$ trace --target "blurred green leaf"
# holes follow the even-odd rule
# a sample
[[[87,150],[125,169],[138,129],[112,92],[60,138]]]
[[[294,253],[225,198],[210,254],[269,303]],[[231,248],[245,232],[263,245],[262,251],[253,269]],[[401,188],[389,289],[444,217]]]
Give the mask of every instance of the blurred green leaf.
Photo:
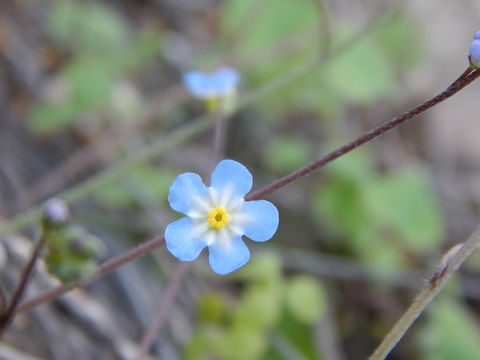
[[[227,33],[233,30],[243,21],[250,10],[254,7],[256,12],[251,15],[256,15],[256,21],[252,23],[244,31],[237,46],[238,51],[244,55],[251,53],[255,53],[260,50],[277,43],[282,39],[290,36],[296,32],[318,21],[320,16],[318,7],[310,1],[306,0],[283,0],[267,1],[260,5],[257,0],[229,0],[223,7],[223,12],[222,16],[224,32]]]
[[[155,167],[148,165],[138,167],[129,177],[129,179],[125,179],[120,182],[108,184],[102,188],[102,191],[97,192],[96,197],[108,206],[120,208],[129,206],[139,199],[146,196],[156,202],[161,203],[166,203],[169,187],[177,175],[173,170]],[[140,188],[141,192],[136,191],[135,188]]]
[[[62,72],[62,77],[68,85],[69,91],[68,95],[61,102],[53,104],[45,102],[38,105],[33,109],[30,125],[35,132],[43,134],[50,133],[64,128],[70,125],[83,113],[89,110],[94,110],[98,107],[107,103],[115,81],[115,75],[111,68],[102,60],[95,58],[83,57],[74,61],[64,68]]]
[[[201,297],[198,303],[197,308],[199,319],[201,323],[220,323],[226,314],[227,307],[225,301],[220,294],[210,292],[206,294]]]
[[[68,103],[56,105],[45,103],[41,104],[38,104],[33,107],[31,114],[31,119],[29,123],[30,127],[34,133],[41,134],[48,134],[67,127],[73,122],[78,114],[78,111],[72,104]]]
[[[283,317],[278,328],[279,328],[280,332],[298,352],[305,356],[307,359],[316,360],[321,359],[317,353],[316,347],[313,341],[314,338],[312,330],[312,326],[306,324],[306,323],[299,321],[289,313],[286,312]]]
[[[129,30],[125,21],[109,8],[97,3],[92,2],[86,3],[65,0],[56,3],[50,15],[50,28],[54,36],[65,46],[73,50],[83,54],[86,52],[94,53],[99,52],[104,53],[121,51],[125,43],[128,39],[128,34]]]
[[[184,360],[200,360],[205,358],[204,355],[207,351],[208,348],[207,341],[204,334],[200,331],[196,331],[191,337],[187,345],[183,348],[184,356]]]
[[[419,253],[423,253],[434,250],[439,244],[442,239],[443,227],[438,205],[435,200],[434,195],[421,172],[415,169],[411,169],[378,178],[369,185],[365,199],[365,206],[371,214],[371,218],[376,220],[381,226],[389,227],[400,236],[402,240],[411,249]]]
[[[369,160],[364,155],[352,157],[349,155],[332,164],[328,170],[327,181],[322,184],[314,194],[312,205],[313,215],[320,218],[334,234],[343,238],[357,255],[368,264],[381,267],[385,271],[403,266],[408,262],[404,248],[420,255],[435,250],[442,239],[443,229],[439,208],[427,180],[419,169],[414,168],[391,174],[376,174]]]
[[[275,282],[282,277],[282,266],[280,257],[276,254],[270,251],[267,252],[259,253],[256,257],[251,260],[246,266],[242,268],[234,274],[239,278],[255,282],[266,282],[268,283]]]
[[[323,288],[315,278],[305,275],[294,277],[287,283],[286,292],[286,299],[289,311],[294,315],[296,319],[307,324],[316,324],[326,311],[326,295]]]
[[[421,329],[419,334],[416,338],[422,351],[421,359],[430,360],[466,360],[477,359],[480,353],[480,330],[471,313],[465,306],[458,302],[444,297],[432,305],[428,312],[429,316],[426,323]]]
[[[65,283],[69,283],[79,279],[92,272],[96,267],[96,260],[102,249],[102,244],[99,238],[91,234],[84,228],[72,225],[67,225],[60,228],[50,229],[45,229],[44,235],[47,239],[47,253],[45,257],[45,262],[50,273],[56,276]]]
[[[364,104],[383,98],[394,92],[395,84],[387,58],[383,53],[372,37],[365,37],[356,44],[352,44],[351,48],[340,55],[333,61],[328,64],[323,74],[330,87],[334,90],[337,95],[354,102]],[[350,30],[341,36],[343,38],[347,38],[352,35]]]
[[[235,328],[228,331],[224,331],[218,339],[212,344],[214,351],[221,359],[236,360],[242,360],[247,359],[252,360],[261,359],[267,348],[268,343],[264,333],[250,329],[239,328]]]
[[[288,172],[297,169],[310,161],[310,155],[311,153],[309,144],[304,139],[291,136],[285,136],[281,137],[276,137],[269,142],[265,148],[264,159],[266,166],[275,171],[282,172]]]
[[[374,36],[376,40],[392,67],[407,70],[417,63],[425,54],[425,47],[420,44],[418,26],[411,19],[406,16],[396,16],[381,30],[383,31],[376,32]]]
[[[250,288],[243,296],[235,311],[234,318],[234,327],[237,328],[259,330],[263,330],[268,329],[274,326],[278,320],[280,315],[282,299],[280,293],[276,291],[270,291],[260,290],[257,288]]]

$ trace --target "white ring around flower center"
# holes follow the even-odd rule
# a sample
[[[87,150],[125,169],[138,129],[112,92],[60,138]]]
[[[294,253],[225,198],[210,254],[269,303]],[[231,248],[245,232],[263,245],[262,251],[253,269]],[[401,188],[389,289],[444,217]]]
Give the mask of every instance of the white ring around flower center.
[[[244,199],[234,196],[233,189],[227,187],[220,192],[218,192],[212,188],[208,188],[208,194],[204,197],[198,197],[194,199],[192,210],[187,214],[194,222],[193,232],[192,237],[200,239],[204,239],[208,246],[215,243],[219,243],[225,246],[229,245],[232,239],[244,235],[243,226],[251,220],[243,208]],[[209,223],[209,215],[215,208],[223,208],[229,216],[228,222],[221,227],[217,228],[213,227]]]

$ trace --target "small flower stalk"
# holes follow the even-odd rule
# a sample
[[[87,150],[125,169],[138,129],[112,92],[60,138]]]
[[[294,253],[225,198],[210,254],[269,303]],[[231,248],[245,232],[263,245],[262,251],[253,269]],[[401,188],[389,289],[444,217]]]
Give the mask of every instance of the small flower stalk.
[[[245,201],[244,197],[250,190],[252,186],[252,174],[241,164],[232,160],[223,160],[217,165],[212,174],[210,187],[205,186],[199,175],[192,173],[186,173],[179,175],[170,187],[168,199],[173,210],[182,213],[186,216],[168,225],[165,231],[165,239],[167,248],[172,255],[182,261],[192,261],[196,259],[204,248],[208,246],[209,254],[209,262],[214,272],[223,275],[227,274],[241,267],[247,263],[250,257],[250,253],[242,238],[246,236],[254,241],[263,242],[272,238],[277,229],[279,221],[278,211],[273,204],[265,200]]]
[[[480,31],[477,31],[474,35],[474,39],[471,43],[469,49],[469,57],[470,65],[473,69],[477,69],[480,68]]]
[[[234,69],[227,67],[223,67],[213,72],[205,73],[196,71],[188,72],[183,75],[183,81],[185,86],[193,96],[203,101],[208,112],[212,114],[220,113],[222,115],[228,116],[234,112],[236,107],[237,90],[240,79],[239,73]]]

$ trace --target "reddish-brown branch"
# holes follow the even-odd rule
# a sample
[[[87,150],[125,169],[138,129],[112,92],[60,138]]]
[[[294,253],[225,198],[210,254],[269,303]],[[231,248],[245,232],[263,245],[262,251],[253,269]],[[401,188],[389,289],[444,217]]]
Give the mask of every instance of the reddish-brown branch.
[[[0,335],[4,331],[11,321],[16,311],[18,305],[27,287],[28,283],[30,279],[35,266],[37,260],[46,242],[46,237],[42,235],[38,241],[24,270],[21,275],[20,280],[9,304],[6,308],[0,315]]]
[[[60,296],[77,287],[84,286],[109,273],[126,263],[131,261],[150,252],[156,248],[161,246],[164,242],[163,236],[160,236],[139,245],[123,254],[109,260],[100,265],[92,275],[80,281],[70,284],[60,286],[27,301],[18,306],[17,311],[22,311],[30,309],[42,303],[53,299]]]
[[[295,181],[308,175],[314,171],[326,165],[334,160],[392,129],[443,101],[450,97],[465,87],[480,76],[480,71],[468,68],[457,80],[444,91],[438,95],[413,109],[400,115],[370,131],[364,135],[345,145],[327,154],[320,159],[254,192],[247,196],[244,200],[252,200],[262,198],[266,195],[286,186]]]

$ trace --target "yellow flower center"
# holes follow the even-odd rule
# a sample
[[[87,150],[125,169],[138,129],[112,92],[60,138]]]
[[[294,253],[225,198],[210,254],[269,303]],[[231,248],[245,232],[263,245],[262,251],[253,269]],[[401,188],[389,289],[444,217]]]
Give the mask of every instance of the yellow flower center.
[[[227,225],[227,224],[230,220],[230,216],[226,209],[223,207],[214,207],[208,214],[208,223],[211,228],[216,229],[221,229]]]

